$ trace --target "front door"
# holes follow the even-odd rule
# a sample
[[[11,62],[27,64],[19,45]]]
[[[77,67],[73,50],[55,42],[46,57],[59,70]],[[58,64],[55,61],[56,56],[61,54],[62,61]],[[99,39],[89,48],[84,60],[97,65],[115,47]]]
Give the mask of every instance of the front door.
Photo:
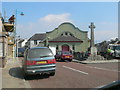
[[[62,45],[62,51],[69,51],[69,46],[67,45]]]

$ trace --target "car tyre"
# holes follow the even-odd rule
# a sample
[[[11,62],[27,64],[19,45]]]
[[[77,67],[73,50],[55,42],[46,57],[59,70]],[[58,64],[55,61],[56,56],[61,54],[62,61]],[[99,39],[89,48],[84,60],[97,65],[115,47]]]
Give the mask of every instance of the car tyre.
[[[23,75],[24,79],[26,79],[28,75],[24,72],[23,71]]]
[[[73,59],[69,60],[71,63],[72,60]]]
[[[64,62],[66,60],[62,59],[61,58],[61,62]]]
[[[55,72],[53,72],[49,74],[51,75],[49,76],[54,76],[55,74]]]

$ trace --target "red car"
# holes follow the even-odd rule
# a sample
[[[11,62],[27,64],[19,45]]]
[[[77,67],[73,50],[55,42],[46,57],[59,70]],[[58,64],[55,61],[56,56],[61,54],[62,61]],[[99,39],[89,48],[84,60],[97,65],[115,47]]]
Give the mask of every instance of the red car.
[[[69,60],[71,62],[73,58],[73,56],[71,52],[67,51],[62,51],[60,52],[61,51],[57,52],[56,56],[54,57],[57,59],[59,59],[63,61],[65,60]]]

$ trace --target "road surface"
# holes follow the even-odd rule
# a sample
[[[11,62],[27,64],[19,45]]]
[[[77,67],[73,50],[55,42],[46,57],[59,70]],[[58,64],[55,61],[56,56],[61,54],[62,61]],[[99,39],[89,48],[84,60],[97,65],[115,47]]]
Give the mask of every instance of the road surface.
[[[100,64],[82,64],[73,62],[69,62],[65,61],[67,62],[57,62],[56,75],[54,76],[50,76],[50,77],[47,75],[38,75],[30,76],[25,80],[30,83],[31,88],[93,88],[108,84],[114,81],[118,80],[118,74],[120,74],[120,71],[118,69],[118,65],[119,67],[118,63],[114,63]],[[23,58],[18,58],[21,59]],[[120,78],[119,79],[120,81]]]

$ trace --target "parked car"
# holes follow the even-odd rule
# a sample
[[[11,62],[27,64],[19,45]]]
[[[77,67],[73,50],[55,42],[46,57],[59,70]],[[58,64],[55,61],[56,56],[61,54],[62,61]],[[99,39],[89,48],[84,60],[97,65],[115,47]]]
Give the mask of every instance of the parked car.
[[[62,51],[57,51],[55,57],[56,61],[57,60],[61,59],[61,55]]]
[[[69,60],[71,62],[73,58],[73,54],[69,51],[62,51],[58,53],[57,53],[55,57],[57,58],[55,59],[59,59],[63,61],[65,60]]]
[[[33,75],[38,74],[42,73],[41,74],[45,73],[49,73],[50,76],[54,76],[55,75],[56,65],[56,61],[54,56],[52,52],[49,48],[45,47],[33,47],[35,48],[26,49],[25,53],[24,54],[24,60],[22,62],[22,66],[24,73],[24,77],[26,77],[28,75]]]
[[[24,54],[25,48],[18,48],[18,57],[24,57]]]

